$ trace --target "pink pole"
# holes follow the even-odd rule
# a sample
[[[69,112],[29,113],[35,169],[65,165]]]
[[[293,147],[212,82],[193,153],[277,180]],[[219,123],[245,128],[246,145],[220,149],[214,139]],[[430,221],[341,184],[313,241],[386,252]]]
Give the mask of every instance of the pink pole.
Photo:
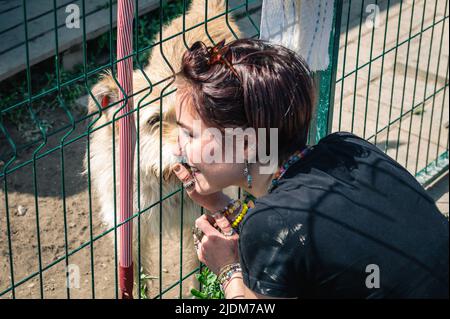
[[[119,223],[123,222],[132,216],[133,210],[133,164],[135,145],[135,138],[136,130],[133,113],[119,119],[119,139],[120,173],[120,208]],[[130,221],[119,227],[119,240],[120,244],[119,259],[119,284],[122,299],[132,299],[133,281],[132,238],[132,221]],[[117,9],[117,59],[120,60],[127,56],[131,55],[133,51],[133,38],[134,0],[118,0]],[[128,97],[132,96],[133,92],[133,57],[128,58],[117,63],[118,81]],[[133,110],[133,99],[129,98],[119,114],[121,116]],[[123,93],[119,89],[119,100],[124,99]]]

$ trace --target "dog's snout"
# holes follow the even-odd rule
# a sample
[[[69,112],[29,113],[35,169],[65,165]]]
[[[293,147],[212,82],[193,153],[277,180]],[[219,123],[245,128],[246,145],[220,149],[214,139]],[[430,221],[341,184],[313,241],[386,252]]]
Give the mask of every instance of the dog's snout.
[[[170,146],[172,154],[177,157],[181,157],[184,155],[177,138],[177,142],[173,144]]]

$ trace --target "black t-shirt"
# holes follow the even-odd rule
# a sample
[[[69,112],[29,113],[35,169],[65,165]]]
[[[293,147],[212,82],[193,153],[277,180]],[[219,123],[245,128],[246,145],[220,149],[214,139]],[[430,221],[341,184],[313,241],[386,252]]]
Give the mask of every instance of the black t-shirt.
[[[255,208],[249,211],[240,226],[239,253],[245,285],[253,291],[270,297],[329,298],[449,298],[449,225],[447,220],[438,210],[434,202],[412,175],[396,162],[370,143],[350,133],[340,132],[331,134],[321,140],[307,156],[290,167],[276,188],[270,193],[256,200]]]

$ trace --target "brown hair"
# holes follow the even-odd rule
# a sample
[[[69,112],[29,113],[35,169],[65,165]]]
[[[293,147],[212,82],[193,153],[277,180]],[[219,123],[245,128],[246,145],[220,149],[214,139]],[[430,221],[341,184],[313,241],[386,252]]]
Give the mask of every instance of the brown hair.
[[[222,129],[228,127],[255,128],[278,128],[278,150],[280,162],[284,160],[294,151],[305,147],[313,108],[315,101],[315,89],[310,70],[304,60],[294,52],[282,46],[274,45],[262,40],[248,39],[239,39],[227,44],[227,63],[210,63],[211,51],[203,42],[196,42],[183,54],[181,69],[177,77],[186,83],[187,93],[192,100],[195,110],[203,121],[209,125]]]

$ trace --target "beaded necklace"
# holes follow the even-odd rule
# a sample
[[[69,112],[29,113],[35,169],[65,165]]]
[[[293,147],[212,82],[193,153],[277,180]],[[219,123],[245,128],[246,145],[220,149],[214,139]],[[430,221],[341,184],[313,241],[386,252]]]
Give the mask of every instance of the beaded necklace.
[[[279,182],[286,172],[290,166],[297,162],[311,152],[313,148],[313,146],[308,146],[302,150],[298,150],[285,161],[283,165],[281,165],[271,182],[268,188],[268,193],[272,192],[274,188],[278,186]],[[256,197],[245,191],[244,192],[245,202],[251,201],[253,202],[253,204],[256,199]]]
[[[276,173],[275,176],[268,188],[268,193],[272,192],[274,188],[278,186],[279,182],[286,172],[290,166],[297,162],[301,159],[305,157],[313,148],[314,147],[310,146],[303,149],[304,150],[299,150],[289,157],[287,161],[285,161],[283,165],[282,164]]]

